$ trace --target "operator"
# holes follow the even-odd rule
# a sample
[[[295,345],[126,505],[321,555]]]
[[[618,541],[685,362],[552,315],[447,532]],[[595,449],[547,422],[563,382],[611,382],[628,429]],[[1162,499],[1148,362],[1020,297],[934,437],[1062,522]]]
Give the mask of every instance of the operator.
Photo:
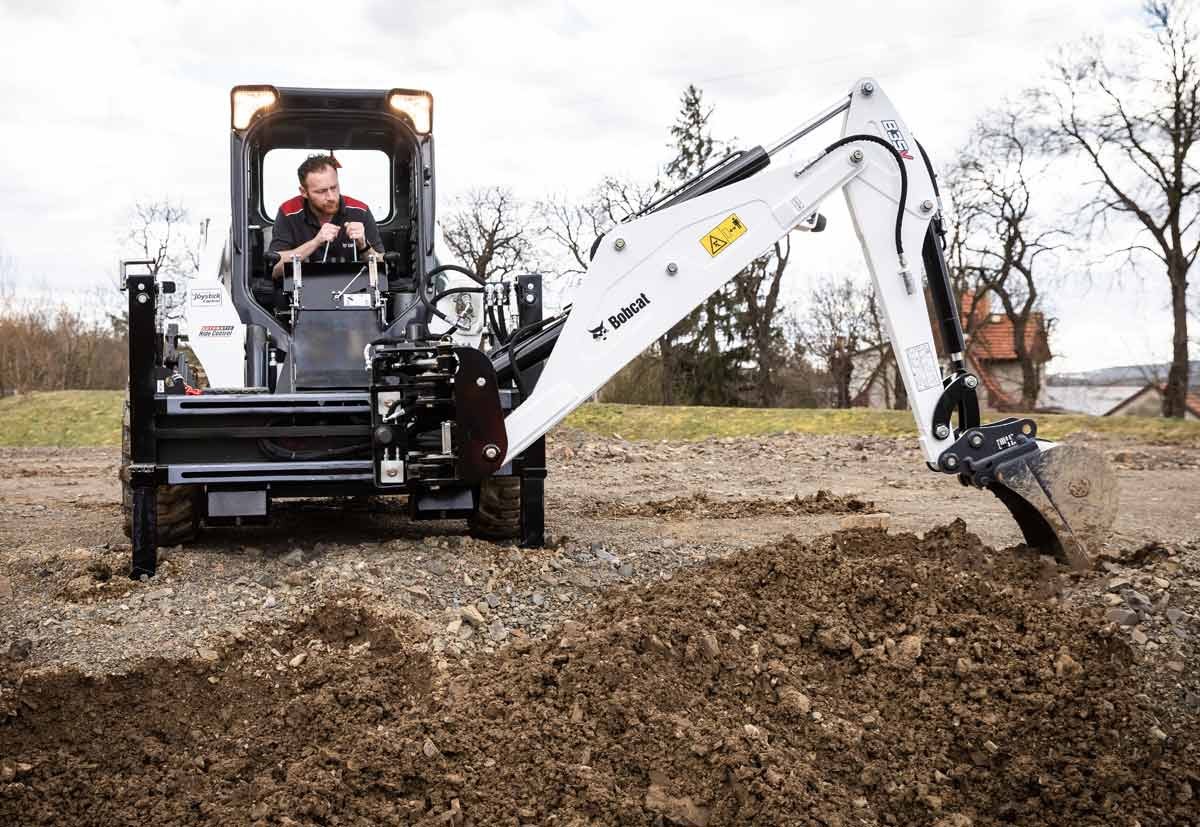
[[[332,155],[316,154],[307,158],[297,169],[301,194],[281,204],[275,219],[270,251],[281,255],[271,272],[275,280],[282,279],[285,263],[297,254],[304,260],[328,261],[349,260],[356,255],[362,261],[370,249],[382,257],[384,249],[376,221],[365,203],[340,193],[337,170],[341,166]]]

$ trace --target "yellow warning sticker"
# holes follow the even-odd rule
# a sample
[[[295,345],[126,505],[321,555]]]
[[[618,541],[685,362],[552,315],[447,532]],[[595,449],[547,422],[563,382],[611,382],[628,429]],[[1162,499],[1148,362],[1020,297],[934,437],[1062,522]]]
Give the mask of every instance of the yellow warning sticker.
[[[709,254],[714,257],[745,233],[747,229],[736,214],[732,214],[700,239],[700,243]]]

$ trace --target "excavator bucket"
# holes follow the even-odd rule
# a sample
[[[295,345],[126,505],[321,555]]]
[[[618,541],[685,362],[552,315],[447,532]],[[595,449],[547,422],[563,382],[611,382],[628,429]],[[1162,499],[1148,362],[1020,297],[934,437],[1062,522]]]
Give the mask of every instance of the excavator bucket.
[[[1013,514],[1029,546],[1051,551],[1060,560],[1079,570],[1087,569],[1110,534],[1118,506],[1118,493],[1115,475],[1108,463],[1099,452],[1079,446],[1041,443],[1039,450],[1002,464],[996,468],[995,479],[988,486]]]

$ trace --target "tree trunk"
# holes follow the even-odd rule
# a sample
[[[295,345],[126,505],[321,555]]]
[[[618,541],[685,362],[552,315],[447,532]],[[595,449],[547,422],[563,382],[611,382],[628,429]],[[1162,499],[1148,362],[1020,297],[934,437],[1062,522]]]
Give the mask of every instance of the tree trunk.
[[[904,384],[902,375],[897,362],[897,357],[893,348],[890,357],[894,366],[894,395],[893,408],[897,410],[903,410],[908,408],[908,400],[906,388]]]
[[[674,405],[674,359],[672,335],[669,331],[659,339],[659,346],[661,358],[661,405]]]
[[[1169,274],[1171,285],[1172,311],[1174,324],[1172,361],[1168,374],[1162,409],[1163,417],[1183,418],[1186,413],[1186,402],[1188,393],[1189,375],[1187,321],[1187,263],[1172,260],[1169,265]]]
[[[1019,361],[1022,372],[1022,410],[1031,411],[1037,407],[1040,390],[1040,378],[1037,366],[1032,359],[1027,356]]]
[[[836,407],[840,409],[847,409],[851,406],[850,389],[853,367],[851,358],[848,354],[836,356],[832,361],[831,372],[835,382],[837,396]]]

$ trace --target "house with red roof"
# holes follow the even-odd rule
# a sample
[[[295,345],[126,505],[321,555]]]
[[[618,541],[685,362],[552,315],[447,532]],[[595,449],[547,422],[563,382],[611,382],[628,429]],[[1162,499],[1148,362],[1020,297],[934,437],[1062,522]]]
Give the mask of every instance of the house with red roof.
[[[993,312],[991,293],[978,296],[968,291],[961,296],[961,316],[967,344],[966,357],[969,369],[979,377],[984,391],[980,401],[985,407],[1001,411],[1013,411],[1027,409],[1022,403],[1023,371],[1018,357],[1016,327],[1004,312]],[[1025,327],[1025,349],[1030,356],[1038,374],[1039,397],[1032,407],[1040,406],[1040,388],[1044,385],[1046,364],[1051,358],[1048,326],[1043,312],[1034,311]]]
[[[1018,411],[1028,407],[1021,404],[1023,373],[1017,355],[1015,325],[1004,313],[993,313],[990,293],[977,298],[968,291],[961,298],[961,316],[967,347],[965,353],[968,369],[979,377],[981,383],[980,402],[983,407],[1001,411]],[[854,406],[882,408],[896,406],[898,400],[895,364],[884,346],[869,348],[855,355],[853,380],[851,386]],[[1045,383],[1045,364],[1051,359],[1047,321],[1040,311],[1032,314],[1025,331],[1026,347],[1033,359],[1041,387]],[[939,340],[938,349],[945,351]]]

